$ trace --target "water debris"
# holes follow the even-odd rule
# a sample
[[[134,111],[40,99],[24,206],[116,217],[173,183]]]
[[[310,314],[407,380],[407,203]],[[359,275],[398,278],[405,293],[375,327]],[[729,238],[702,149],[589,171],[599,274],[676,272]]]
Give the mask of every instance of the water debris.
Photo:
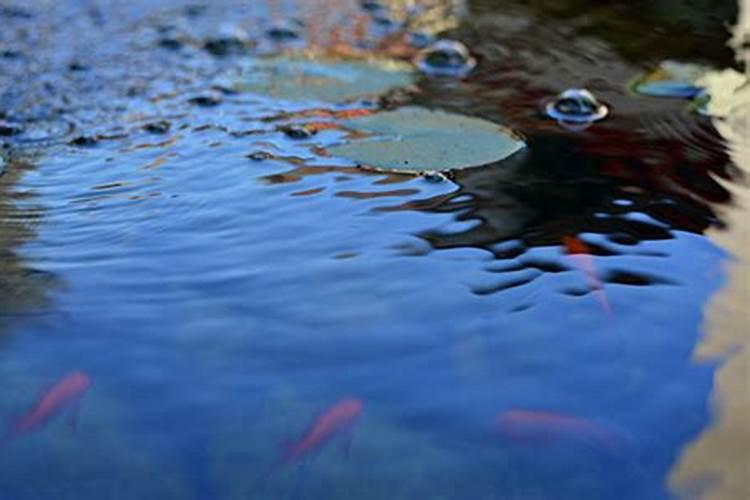
[[[609,111],[608,107],[604,104],[598,101],[594,95],[589,91],[585,89],[574,88],[566,90],[545,105],[545,113],[551,118],[563,125],[579,125],[586,126],[603,119],[608,115]]]
[[[632,81],[629,87],[635,92],[646,96],[691,99],[700,96],[703,92],[703,88],[697,83],[703,75],[707,73],[709,69],[701,65],[671,61],[664,61],[656,68],[643,74]]]
[[[290,58],[280,57],[267,59],[255,59],[246,63],[241,76],[234,86],[235,90],[255,93],[286,100],[314,100],[339,103],[369,96],[379,96],[395,89],[410,85],[414,80],[413,73],[408,65],[385,60],[359,61],[355,60],[347,61],[328,59]]]
[[[13,421],[6,432],[4,441],[7,441],[40,428],[57,415],[67,410],[71,410],[71,427],[75,432],[77,425],[79,406],[81,400],[91,385],[91,378],[84,372],[72,372],[62,378],[42,393],[30,409]]]
[[[0,120],[0,136],[12,136],[21,134],[23,131],[23,127],[19,124],[7,121]]]
[[[476,64],[476,59],[472,57],[467,47],[460,42],[449,40],[438,40],[422,50],[416,56],[414,62],[417,68],[427,75],[434,76],[461,77],[465,76],[475,68]]]
[[[367,134],[367,138],[354,140],[328,149],[330,154],[356,161],[360,167],[376,170],[415,174],[426,172],[441,172],[491,164],[505,159],[525,148],[526,143],[510,130],[497,124],[481,119],[413,106],[411,106],[342,121],[341,125],[348,129]]]
[[[168,132],[171,128],[171,123],[166,120],[160,120],[158,121],[152,122],[145,124],[142,128],[147,132],[155,134],[164,134]]]
[[[347,398],[328,408],[314,420],[301,437],[287,446],[281,462],[285,464],[297,462],[318,451],[337,437],[344,439],[345,450],[348,454],[351,443],[353,429],[362,414],[363,404],[359,399]]]

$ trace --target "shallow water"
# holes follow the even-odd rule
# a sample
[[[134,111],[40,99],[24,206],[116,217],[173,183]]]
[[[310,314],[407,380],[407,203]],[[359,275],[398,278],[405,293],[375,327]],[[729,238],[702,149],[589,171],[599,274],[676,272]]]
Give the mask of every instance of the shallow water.
[[[685,100],[636,96],[626,82],[665,58],[722,67],[733,64],[724,26],[736,13],[707,7],[620,10],[583,2],[469,2],[468,10],[447,8],[425,27],[448,28],[475,53],[479,65],[465,80],[419,78],[413,87],[364,105],[367,109],[414,104],[481,117],[514,129],[526,137],[528,149],[500,164],[460,171],[443,181],[364,171],[350,161],[320,154],[344,136],[335,128],[295,140],[281,126],[302,120],[302,109],[357,110],[363,103],[288,102],[225,88],[244,59],[280,49],[262,36],[265,29],[294,12],[310,26],[332,3],[214,2],[203,11],[179,2],[37,2],[0,11],[9,28],[1,34],[0,116],[23,125],[24,132],[3,138],[10,161],[0,181],[0,374],[0,413],[22,415],[43,389],[75,369],[89,374],[93,384],[83,399],[77,436],[61,420],[7,442],[0,454],[0,492],[12,500],[113,498],[211,499],[286,498],[490,499],[671,498],[666,478],[687,445],[711,424],[712,379],[722,359],[696,362],[691,355],[703,332],[704,307],[725,281],[724,265],[731,256],[705,233],[723,226],[738,175],[724,140],[707,117],[689,112]],[[347,396],[363,403],[349,456],[333,442],[300,463],[278,466],[284,443],[300,438],[312,418]],[[542,116],[543,103],[568,87],[587,87],[612,108],[611,116],[583,131],[571,131]],[[511,439],[498,429],[497,416],[518,409],[574,417],[586,425],[541,430],[537,439]],[[259,44],[219,58],[197,45],[229,23],[242,25]],[[577,235],[592,254],[585,262],[565,253],[564,237]],[[585,266],[592,265],[603,288],[592,287]],[[640,33],[643,22],[656,23],[647,44]],[[293,44],[312,43],[306,31]]]

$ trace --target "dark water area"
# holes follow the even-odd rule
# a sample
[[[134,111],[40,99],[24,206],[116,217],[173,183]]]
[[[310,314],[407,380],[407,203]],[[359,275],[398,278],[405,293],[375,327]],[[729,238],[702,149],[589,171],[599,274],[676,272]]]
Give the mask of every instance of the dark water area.
[[[0,499],[59,499],[645,499],[674,498],[666,479],[687,445],[711,424],[712,381],[722,359],[697,362],[691,354],[703,335],[704,309],[723,284],[729,253],[705,234],[727,227],[725,213],[735,209],[729,189],[742,177],[711,118],[691,111],[686,100],[645,97],[629,91],[626,83],[665,59],[722,69],[736,64],[726,41],[738,10],[728,2],[481,1],[447,5],[423,25],[466,44],[479,62],[475,70],[460,80],[418,77],[412,86],[368,100],[329,105],[313,99],[293,102],[232,87],[244,61],[313,43],[312,36],[352,22],[355,2],[149,2],[41,1],[0,3],[0,124],[5,123],[0,186],[0,414],[27,420],[36,398],[63,388],[65,374],[79,371],[90,377],[75,434],[60,413],[31,432],[10,432],[0,451]],[[290,125],[312,122],[310,112],[333,124],[344,111],[390,109],[412,104],[486,119],[519,132],[529,147],[498,164],[453,172],[445,179],[374,172],[324,152],[346,135],[334,126],[302,137],[289,133]],[[586,87],[610,107],[610,117],[583,130],[569,130],[542,115],[542,104],[569,87]],[[338,416],[345,422],[301,456],[282,463],[285,446],[301,446],[306,430]],[[361,415],[349,422],[339,402],[348,399],[361,403]],[[588,253],[570,252],[571,241]]]

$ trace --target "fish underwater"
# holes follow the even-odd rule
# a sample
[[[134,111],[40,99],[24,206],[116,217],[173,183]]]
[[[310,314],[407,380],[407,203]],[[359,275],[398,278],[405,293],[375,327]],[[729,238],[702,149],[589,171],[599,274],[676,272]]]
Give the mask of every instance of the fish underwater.
[[[513,442],[540,445],[582,446],[600,451],[616,454],[625,454],[635,450],[634,439],[626,432],[613,425],[565,414],[517,409],[512,409],[497,415],[496,428],[502,438]]]
[[[612,315],[612,310],[606,295],[602,282],[598,277],[596,268],[589,247],[577,237],[565,235],[562,240],[568,258],[572,260],[575,265],[585,277],[588,285],[594,295],[605,313],[610,316]]]
[[[91,385],[91,378],[85,373],[78,371],[67,374],[47,389],[41,393],[31,408],[17,418],[13,420],[6,432],[4,440],[6,442],[19,436],[39,429],[65,410],[71,410],[70,421],[73,432],[77,429],[78,410],[81,400]]]
[[[328,408],[316,418],[313,421],[300,438],[294,441],[287,446],[282,458],[282,463],[287,464],[297,462],[318,451],[337,437],[344,439],[347,452],[350,444],[352,431],[362,413],[363,405],[360,400],[352,398],[345,398]]]

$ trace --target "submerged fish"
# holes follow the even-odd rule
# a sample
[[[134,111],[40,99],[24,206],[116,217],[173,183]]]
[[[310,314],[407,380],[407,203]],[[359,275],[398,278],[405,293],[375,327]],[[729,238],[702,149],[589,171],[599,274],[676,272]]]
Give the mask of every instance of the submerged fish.
[[[542,444],[582,444],[601,451],[616,452],[623,452],[633,448],[633,440],[627,433],[613,426],[573,416],[562,414],[515,409],[501,413],[497,418],[497,428],[503,438],[518,442]]]
[[[569,236],[563,236],[563,242],[567,255],[574,263],[579,270],[585,277],[589,286],[605,313],[611,315],[612,311],[602,283],[598,278],[596,268],[588,246],[575,236]]]
[[[317,451],[337,437],[341,437],[347,440],[346,444],[348,445],[353,428],[362,413],[363,404],[359,399],[348,398],[340,401],[327,409],[315,419],[299,439],[291,443],[287,448],[282,459],[283,463],[296,462]]]
[[[79,403],[92,383],[89,376],[82,372],[72,372],[59,380],[41,394],[31,408],[12,422],[7,431],[5,440],[11,439],[23,434],[34,431],[47,423],[57,415],[66,410],[71,410],[71,424],[74,430],[76,429]]]

